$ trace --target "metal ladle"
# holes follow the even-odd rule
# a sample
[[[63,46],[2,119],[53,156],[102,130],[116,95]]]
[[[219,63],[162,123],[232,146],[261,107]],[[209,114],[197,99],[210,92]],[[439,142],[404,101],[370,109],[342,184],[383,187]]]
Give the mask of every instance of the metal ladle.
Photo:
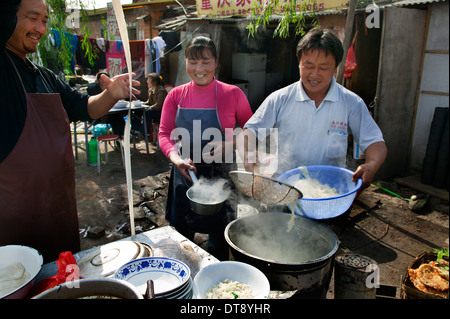
[[[194,185],[195,184],[198,182],[198,179],[193,170],[188,170],[190,176]]]
[[[144,297],[146,299],[153,299],[155,298],[154,285],[154,284],[153,280],[148,280],[147,283],[147,288]]]
[[[193,184],[196,184],[198,181],[198,179],[193,170],[188,169],[188,172],[192,180]],[[188,158],[184,159],[184,161],[186,164],[190,164]]]

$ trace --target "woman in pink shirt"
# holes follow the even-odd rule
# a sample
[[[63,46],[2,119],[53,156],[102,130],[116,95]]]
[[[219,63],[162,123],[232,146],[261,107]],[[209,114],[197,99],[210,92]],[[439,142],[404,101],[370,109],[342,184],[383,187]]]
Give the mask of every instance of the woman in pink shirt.
[[[229,180],[228,172],[236,167],[233,156],[229,156],[234,144],[234,131],[236,124],[242,128],[252,114],[249,103],[244,93],[238,87],[218,81],[215,77],[215,73],[218,63],[215,45],[211,39],[204,37],[196,37],[187,46],[185,50],[186,71],[192,81],[171,90],[165,100],[160,121],[159,142],[162,151],[173,164],[171,173],[166,211],[166,218],[172,226],[189,239],[193,239],[195,232],[205,233],[209,234],[208,251],[220,259],[227,259],[228,251],[223,233],[226,226],[235,216],[235,200],[227,200],[218,214],[209,216],[202,216],[193,212],[186,194],[187,189],[193,185],[187,170],[194,170],[199,178],[204,177],[209,180],[216,178],[225,178]]]

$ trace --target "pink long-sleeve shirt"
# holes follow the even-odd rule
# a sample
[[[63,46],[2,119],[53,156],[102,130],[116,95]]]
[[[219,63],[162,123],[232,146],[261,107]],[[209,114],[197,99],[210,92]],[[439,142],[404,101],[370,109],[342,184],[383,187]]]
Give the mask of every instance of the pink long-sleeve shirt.
[[[170,139],[171,132],[176,128],[175,121],[179,103],[185,91],[186,93],[181,101],[180,108],[194,108],[198,109],[205,108],[216,108],[216,95],[215,86],[217,83],[217,110],[220,124],[224,133],[226,128],[234,129],[237,123],[241,129],[252,115],[252,111],[247,98],[241,89],[236,86],[224,83],[215,79],[207,86],[198,86],[192,81],[186,84],[181,85],[171,90],[165,100],[162,111],[159,132],[159,144],[162,151],[167,158],[173,152],[177,152],[174,141]]]

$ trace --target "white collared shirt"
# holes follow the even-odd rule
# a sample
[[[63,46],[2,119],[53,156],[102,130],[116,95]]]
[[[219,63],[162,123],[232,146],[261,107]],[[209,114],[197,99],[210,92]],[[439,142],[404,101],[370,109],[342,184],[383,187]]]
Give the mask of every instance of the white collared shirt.
[[[351,133],[363,152],[371,144],[383,140],[382,133],[370,114],[363,100],[355,94],[337,83],[333,77],[328,93],[320,105],[316,109],[315,102],[308,97],[301,84],[301,80],[274,92],[268,96],[245,126],[255,134],[260,141],[264,141],[270,132],[261,128],[269,129],[278,128],[278,168],[277,173],[282,173],[302,165],[331,165],[345,167],[346,161],[348,138],[348,134]]]

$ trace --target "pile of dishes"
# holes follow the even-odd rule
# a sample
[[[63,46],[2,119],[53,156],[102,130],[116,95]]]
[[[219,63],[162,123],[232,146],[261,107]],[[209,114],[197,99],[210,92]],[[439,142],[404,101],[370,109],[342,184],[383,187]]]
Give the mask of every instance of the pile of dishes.
[[[114,275],[114,279],[124,280],[134,285],[142,295],[145,295],[148,281],[152,279],[154,287],[154,298],[159,299],[191,299],[193,292],[193,286],[190,268],[184,263],[175,259],[163,257],[146,257],[131,261],[118,268]]]
[[[115,110],[119,110],[128,109],[128,104],[130,103],[124,100],[119,100],[113,107],[112,109]]]
[[[77,262],[80,270],[80,278],[98,278],[112,276],[119,267],[128,262],[140,258],[153,256],[152,248],[148,244],[132,241],[116,241],[96,248],[80,258]]]

